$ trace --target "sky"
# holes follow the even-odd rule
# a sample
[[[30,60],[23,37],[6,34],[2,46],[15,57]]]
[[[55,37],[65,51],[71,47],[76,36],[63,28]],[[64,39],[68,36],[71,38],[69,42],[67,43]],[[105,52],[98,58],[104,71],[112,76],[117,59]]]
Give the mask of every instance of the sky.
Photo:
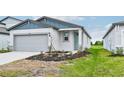
[[[103,35],[104,37],[104,35],[108,30],[112,23],[122,21],[124,21],[124,16],[51,16],[51,17],[63,20],[69,22],[70,22],[83,26],[92,38],[92,42],[95,43],[93,42],[98,41],[100,40],[101,42]],[[13,16],[16,18],[23,19],[21,20],[30,19],[36,19],[42,16]],[[1,19],[5,18],[5,16],[0,16],[0,20]]]

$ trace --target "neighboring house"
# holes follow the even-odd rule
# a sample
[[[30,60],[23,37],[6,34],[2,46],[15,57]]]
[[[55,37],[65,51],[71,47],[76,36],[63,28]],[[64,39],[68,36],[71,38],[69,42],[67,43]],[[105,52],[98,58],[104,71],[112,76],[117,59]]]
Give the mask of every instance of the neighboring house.
[[[10,39],[9,36],[10,38],[9,33],[7,30],[8,28],[17,24],[23,21],[18,19],[17,19],[13,17],[8,16],[8,17],[3,18],[5,19],[0,20],[0,50],[3,49],[8,49],[9,47],[9,43]]]
[[[6,25],[4,23],[0,23],[0,50],[3,49],[7,49],[8,48],[9,40],[9,33],[10,32],[6,31]]]
[[[21,22],[22,22],[22,20],[9,16],[7,17],[3,18],[5,19],[0,20],[0,22],[6,24],[6,28],[9,28]]]
[[[113,51],[117,49],[117,47],[123,47],[124,49],[124,21],[120,21],[122,22],[113,23],[112,25],[104,36],[103,39],[104,48],[108,50]]]
[[[85,30],[82,26],[77,25],[67,22],[52,18],[48,17],[42,17],[38,19],[34,21],[35,20],[30,20],[28,19],[20,23],[9,28],[8,31],[10,31],[10,45],[14,51],[48,51],[51,45],[53,50],[58,50],[63,51],[61,50],[67,51],[80,50],[78,49],[83,50],[86,48],[90,48],[91,44],[91,38],[90,36]]]

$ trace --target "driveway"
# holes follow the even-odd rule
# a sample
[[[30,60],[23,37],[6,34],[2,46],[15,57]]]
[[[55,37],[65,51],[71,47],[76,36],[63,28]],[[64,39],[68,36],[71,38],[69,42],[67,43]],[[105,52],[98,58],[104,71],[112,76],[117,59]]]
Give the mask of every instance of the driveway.
[[[4,53],[0,54],[0,65],[6,64],[12,62],[23,59],[28,58],[28,57],[40,54],[40,52],[18,52],[14,51],[16,52],[12,52]]]

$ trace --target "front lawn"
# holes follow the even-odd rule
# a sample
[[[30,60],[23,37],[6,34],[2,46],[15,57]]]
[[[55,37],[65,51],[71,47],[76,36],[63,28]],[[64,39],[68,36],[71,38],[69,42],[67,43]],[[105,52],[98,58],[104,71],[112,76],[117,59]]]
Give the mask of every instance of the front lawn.
[[[30,60],[22,60],[15,62],[3,65],[0,65],[0,76],[5,77],[15,77],[26,76],[30,77],[35,76],[33,77],[42,76],[47,77],[45,76],[56,77],[60,76],[63,77],[119,77],[124,76],[124,56],[111,56],[110,57],[111,53],[104,49],[103,48],[102,46],[92,46],[92,48],[88,50],[91,54],[87,55],[87,56],[75,59],[64,61],[59,62],[61,61],[56,62],[54,61],[50,62],[48,61]]]
[[[61,76],[72,77],[117,77],[124,76],[124,55],[123,57],[121,56],[114,57],[110,56],[111,54],[111,53],[104,49],[103,48],[102,46],[92,46],[91,50],[90,48],[89,51],[90,52],[92,53],[86,57],[76,59],[72,60],[69,61],[69,64],[66,65],[66,64],[61,67],[63,73],[61,73]]]

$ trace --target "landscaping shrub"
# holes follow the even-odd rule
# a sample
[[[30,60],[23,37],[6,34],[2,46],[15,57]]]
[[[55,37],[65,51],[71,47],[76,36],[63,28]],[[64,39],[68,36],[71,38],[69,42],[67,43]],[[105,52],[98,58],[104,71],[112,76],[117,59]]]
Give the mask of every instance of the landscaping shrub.
[[[111,55],[115,55],[115,51],[113,49],[111,52]]]
[[[103,45],[103,41],[96,41],[94,45]]]
[[[0,53],[3,53],[10,52],[10,50],[6,50],[2,49],[1,51],[0,49]]]
[[[116,54],[121,55],[123,55],[123,47],[117,47],[116,50]]]

